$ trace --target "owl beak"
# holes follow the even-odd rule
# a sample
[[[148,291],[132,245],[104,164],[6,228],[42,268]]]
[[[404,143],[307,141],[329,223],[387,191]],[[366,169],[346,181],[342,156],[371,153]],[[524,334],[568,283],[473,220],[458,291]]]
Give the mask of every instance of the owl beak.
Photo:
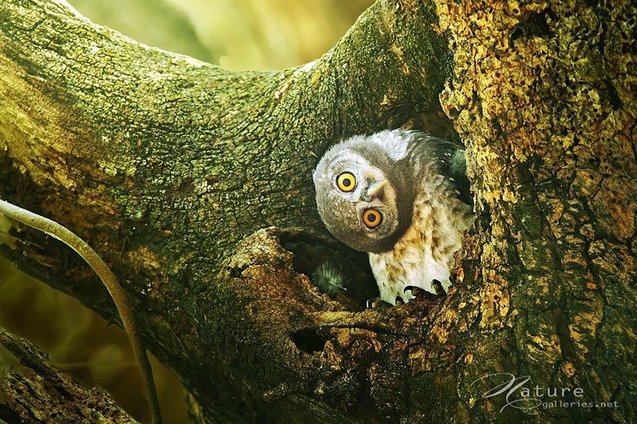
[[[381,180],[383,181],[375,182],[370,185],[370,186],[367,191],[367,197],[370,199],[381,197],[380,195],[383,191],[384,188],[387,183],[387,180]]]

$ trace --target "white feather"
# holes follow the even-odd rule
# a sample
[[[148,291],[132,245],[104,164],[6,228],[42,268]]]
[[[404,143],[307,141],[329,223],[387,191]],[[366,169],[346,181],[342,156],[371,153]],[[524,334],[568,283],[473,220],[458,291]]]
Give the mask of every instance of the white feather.
[[[409,148],[411,138],[409,132],[402,130],[387,130],[371,135],[368,139],[370,142],[375,144],[385,150],[390,158],[396,161],[406,158]]]

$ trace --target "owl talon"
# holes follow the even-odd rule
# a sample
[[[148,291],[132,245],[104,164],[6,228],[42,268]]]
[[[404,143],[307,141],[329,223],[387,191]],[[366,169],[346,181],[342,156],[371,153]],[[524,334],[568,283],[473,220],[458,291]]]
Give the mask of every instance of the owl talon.
[[[399,296],[397,296],[395,300],[395,305],[404,305],[405,303],[405,301]]]
[[[386,307],[387,307],[392,305],[378,297],[375,297],[367,299],[366,304],[366,309],[374,309]]]
[[[425,291],[421,288],[416,286],[406,286],[403,291],[404,293],[411,292],[411,295],[415,297],[419,297],[423,295]]]
[[[440,281],[439,281],[435,279],[432,282],[432,287],[434,288],[436,296],[446,296],[446,292],[443,287]]]

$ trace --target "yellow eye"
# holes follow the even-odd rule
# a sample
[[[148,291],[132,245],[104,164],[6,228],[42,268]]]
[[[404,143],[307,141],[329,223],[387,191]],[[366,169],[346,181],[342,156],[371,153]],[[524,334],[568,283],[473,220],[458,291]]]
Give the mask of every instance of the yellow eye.
[[[382,215],[378,210],[374,209],[367,209],[363,212],[362,219],[364,224],[369,228],[374,228],[381,224],[382,220]]]
[[[352,173],[348,172],[344,172],[337,176],[336,182],[339,189],[344,192],[349,192],[353,191],[356,185],[356,178]]]

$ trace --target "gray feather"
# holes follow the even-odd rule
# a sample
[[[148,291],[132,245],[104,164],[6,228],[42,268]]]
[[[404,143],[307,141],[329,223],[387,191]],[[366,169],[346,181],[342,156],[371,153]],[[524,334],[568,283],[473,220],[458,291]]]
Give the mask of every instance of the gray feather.
[[[346,290],[345,286],[347,282],[347,280],[340,268],[329,261],[323,263],[318,266],[312,275],[312,282],[324,293],[326,293],[332,296],[336,294],[340,290]]]

